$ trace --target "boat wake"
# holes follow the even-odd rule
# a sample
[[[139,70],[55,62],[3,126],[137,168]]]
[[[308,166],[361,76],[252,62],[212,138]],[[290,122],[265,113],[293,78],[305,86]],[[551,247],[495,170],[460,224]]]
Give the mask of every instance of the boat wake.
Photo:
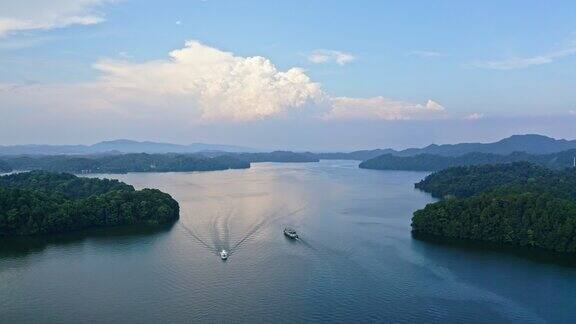
[[[282,214],[278,212],[274,212],[268,217],[257,223],[233,246],[233,250],[235,251],[243,246],[257,234],[260,229],[269,224],[272,223],[281,218],[289,217],[298,213],[304,210],[308,206],[304,206],[297,209],[287,214]]]
[[[288,213],[283,213],[276,211],[269,214],[261,220],[252,225],[245,234],[241,237],[233,244],[231,244],[230,220],[235,214],[232,209],[224,210],[219,210],[211,222],[209,231],[211,240],[211,244],[200,236],[196,231],[180,222],[179,223],[180,227],[196,241],[213,254],[220,255],[221,250],[225,250],[230,256],[243,247],[258,234],[259,231],[266,226],[273,223],[279,219],[289,217],[305,210],[307,206],[303,206]]]
[[[217,214],[212,223],[211,228],[212,241],[214,246],[218,251],[225,250],[230,250],[230,219],[233,214],[232,210],[228,209],[227,211],[220,210]]]
[[[178,223],[181,228],[202,246],[212,253],[216,253],[217,255],[217,250],[212,246],[202,239],[192,230],[180,222],[181,223]]]
[[[315,251],[317,250],[311,243],[304,239],[300,237],[299,238],[295,240],[299,243],[300,243],[306,247],[310,249]]]

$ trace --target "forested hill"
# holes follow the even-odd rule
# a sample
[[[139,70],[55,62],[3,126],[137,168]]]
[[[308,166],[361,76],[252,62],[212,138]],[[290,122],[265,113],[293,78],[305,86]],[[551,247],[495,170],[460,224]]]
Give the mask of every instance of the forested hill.
[[[77,177],[71,174],[40,171],[30,171],[32,172],[17,173],[0,177],[0,187],[9,188],[29,189],[61,194],[69,198],[85,198],[94,195],[103,194],[113,190],[130,191],[134,191],[134,187],[116,180]]]
[[[0,173],[3,173],[12,171],[12,167],[7,163],[4,161],[0,160]]]
[[[224,155],[213,157],[208,157],[196,154],[153,154],[140,153],[134,154],[95,155],[77,156],[58,155],[48,156],[6,156],[0,159],[15,170],[44,170],[56,172],[83,173],[111,173],[189,171],[207,171],[250,168],[250,163],[231,156]]]
[[[372,150],[362,150],[344,153],[340,152],[322,153],[314,153],[317,158],[321,160],[355,160],[362,161],[366,160],[380,156],[384,154],[396,154],[399,152],[392,149],[376,149]]]
[[[315,154],[306,152],[302,153],[287,151],[273,151],[275,152],[261,153],[247,153],[233,154],[234,157],[247,162],[252,162],[256,163],[261,162],[319,162],[319,158]]]
[[[559,197],[576,200],[576,168],[568,168],[559,171],[555,171],[525,162],[511,164],[458,167],[448,169],[431,174],[414,186],[419,189],[430,193],[435,197],[440,198],[448,196],[453,196],[459,198],[465,198],[485,192],[504,189],[508,190],[519,189],[516,191],[543,192],[552,193]]]
[[[460,156],[454,157],[424,154],[408,157],[401,157],[388,154],[364,161],[359,166],[360,168],[382,170],[402,170],[425,171],[436,171],[458,166],[463,166],[489,164],[498,164],[524,161],[533,163],[553,169],[560,169],[572,166],[576,154],[576,150],[570,150],[568,151],[543,155],[535,155],[521,152],[517,152],[507,155],[501,155],[486,153],[471,153]]]
[[[132,186],[113,180],[79,178],[73,175],[52,173],[43,171],[24,172],[0,177],[0,236],[27,235],[69,232],[86,228],[141,224],[148,225],[157,225],[172,222],[179,218],[179,204],[167,194],[155,189],[147,189],[136,191]]]
[[[526,163],[517,163],[508,165],[464,167],[448,169],[429,176],[415,186],[443,199],[415,212],[412,221],[413,233],[444,237],[488,242],[505,245],[529,246],[561,252],[576,253],[576,169],[572,168],[559,171],[554,171]]]

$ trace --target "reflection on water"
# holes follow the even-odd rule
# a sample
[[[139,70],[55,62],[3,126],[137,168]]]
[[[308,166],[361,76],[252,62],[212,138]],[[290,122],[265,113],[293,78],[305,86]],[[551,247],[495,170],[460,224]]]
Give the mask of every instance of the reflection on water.
[[[31,253],[37,253],[42,251],[52,245],[67,245],[82,244],[83,241],[88,240],[104,243],[109,242],[114,244],[120,239],[137,239],[142,236],[158,234],[171,230],[174,224],[168,224],[161,226],[139,226],[123,227],[101,228],[83,230],[68,234],[55,234],[47,236],[13,237],[1,239],[0,248],[0,258],[17,257],[23,257]]]
[[[537,248],[529,247],[508,246],[490,242],[480,242],[449,238],[444,238],[421,234],[412,233],[413,238],[430,244],[425,245],[437,245],[441,246],[445,249],[454,249],[474,254],[484,254],[488,253],[514,255],[519,256],[537,262],[553,263],[572,268],[576,268],[576,258],[575,254],[555,252]]]
[[[484,321],[569,322],[575,318],[573,293],[576,289],[576,269],[488,250],[472,250],[412,239],[410,232],[410,218],[413,211],[433,201],[428,195],[413,189],[413,184],[426,175],[418,172],[383,172],[358,169],[354,161],[323,161],[309,164],[255,164],[252,169],[196,173],[146,173],[101,176],[120,179],[139,188],[154,187],[170,193],[181,205],[181,218],[174,226],[156,230],[127,228],[105,229],[55,237],[2,240],[0,246],[0,322],[222,322],[469,322]],[[289,240],[281,233],[285,226],[295,227],[300,236],[300,240]],[[228,262],[221,262],[216,253],[223,248],[232,252]]]

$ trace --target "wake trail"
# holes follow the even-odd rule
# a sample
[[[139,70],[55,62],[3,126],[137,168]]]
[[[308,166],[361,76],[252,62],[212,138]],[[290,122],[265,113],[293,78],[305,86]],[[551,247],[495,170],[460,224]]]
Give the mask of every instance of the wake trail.
[[[215,248],[216,247],[211,246],[205,241],[203,240],[190,229],[184,225],[180,222],[179,221],[179,226],[186,232],[203,246],[207,249],[212,253],[216,253]]]
[[[264,226],[268,221],[268,219],[267,218],[255,224],[236,244],[235,244],[232,249],[235,250],[239,247],[244,243],[249,240],[252,236],[256,234],[258,230]],[[278,213],[276,213],[271,214],[274,215]]]
[[[230,218],[232,217],[233,213],[230,209],[227,214],[227,216],[224,221],[224,245],[229,251],[230,249],[230,242],[231,238],[230,233]]]
[[[235,213],[232,208],[225,208],[221,206],[216,213],[212,220],[212,222],[210,225],[210,235],[215,249],[222,250],[230,250],[230,219]]]
[[[312,250],[317,251],[319,250],[311,244],[311,243],[306,240],[302,239],[304,238],[299,237],[297,240],[298,243],[300,243],[306,247]]]
[[[287,217],[291,216],[300,212],[307,208],[307,205],[304,206],[285,215],[281,214],[277,216],[278,212],[271,213],[271,217],[268,217],[254,225],[251,230],[232,247],[232,250],[235,251],[252,238],[253,238],[256,233],[263,227],[267,224],[275,221],[280,218]]]
[[[226,243],[226,238],[221,236],[225,235],[225,231],[222,227],[226,225],[222,223],[224,214],[224,207],[220,206],[219,210],[216,212],[216,216],[214,217],[210,226],[210,232],[212,239],[214,245],[218,250],[225,249],[227,244]],[[231,212],[229,210],[228,214]]]

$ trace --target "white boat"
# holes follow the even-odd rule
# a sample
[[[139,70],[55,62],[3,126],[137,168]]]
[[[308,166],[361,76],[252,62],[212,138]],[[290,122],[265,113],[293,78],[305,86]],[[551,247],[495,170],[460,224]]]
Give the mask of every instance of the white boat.
[[[298,239],[298,235],[296,231],[292,228],[286,227],[284,230],[284,235],[290,238],[291,239]]]
[[[226,260],[228,258],[229,254],[226,250],[223,250],[219,252],[219,254],[222,260]]]

